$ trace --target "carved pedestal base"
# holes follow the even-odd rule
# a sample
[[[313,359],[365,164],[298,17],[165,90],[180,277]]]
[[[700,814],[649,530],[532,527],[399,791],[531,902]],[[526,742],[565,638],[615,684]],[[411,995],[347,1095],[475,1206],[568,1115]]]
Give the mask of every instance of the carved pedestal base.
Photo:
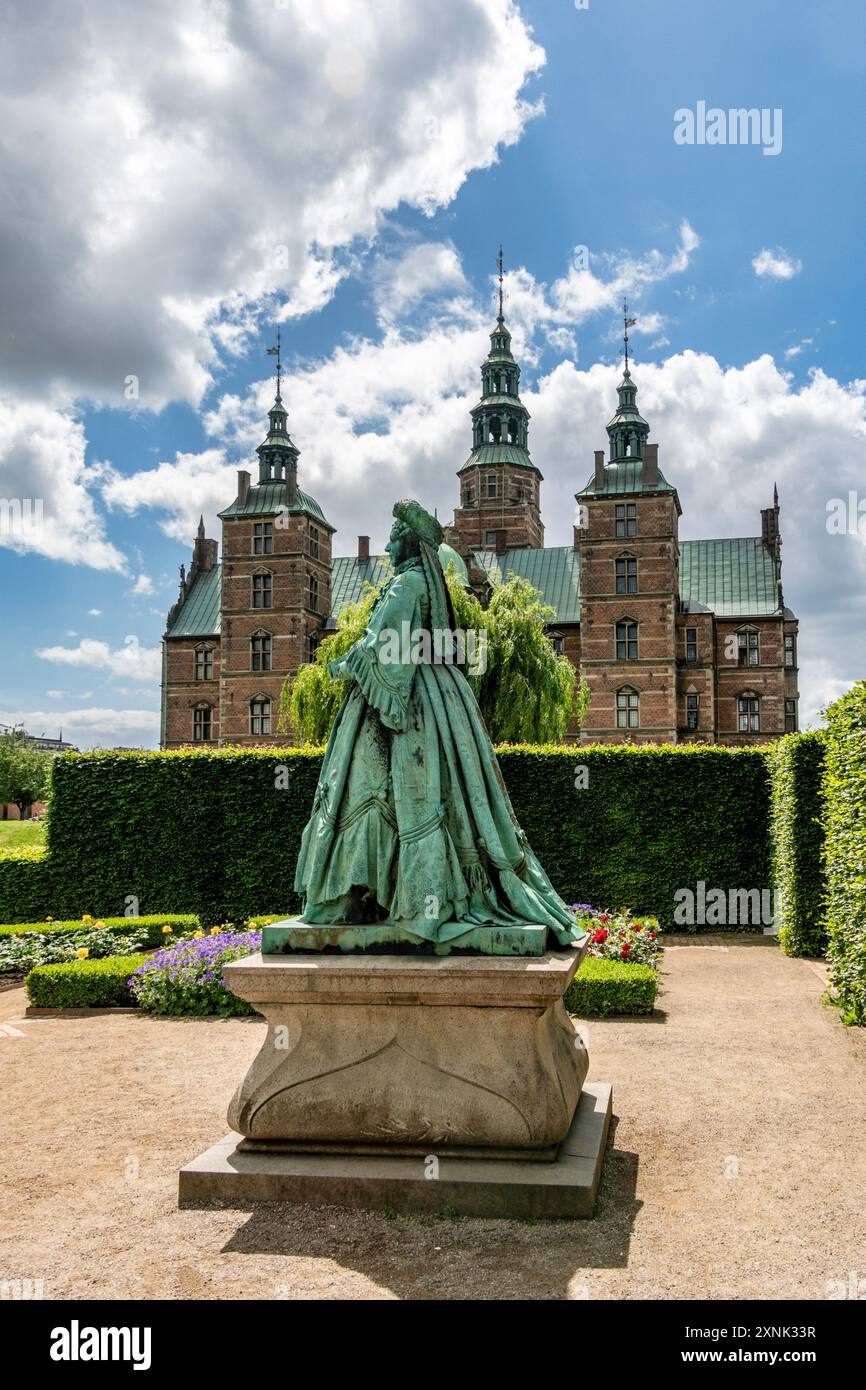
[[[587,1052],[561,1001],[581,958],[582,949],[564,949],[536,957],[296,954],[245,958],[225,967],[226,985],[264,1015],[269,1026],[265,1042],[229,1106],[228,1123],[245,1141],[243,1148],[366,1154],[454,1154],[550,1160],[571,1126],[588,1066]]]

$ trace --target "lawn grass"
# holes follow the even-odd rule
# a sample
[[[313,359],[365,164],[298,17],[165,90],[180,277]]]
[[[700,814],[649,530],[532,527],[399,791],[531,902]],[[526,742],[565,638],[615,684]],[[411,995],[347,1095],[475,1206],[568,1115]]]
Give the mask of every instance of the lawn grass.
[[[11,820],[9,821],[0,821],[0,850],[27,845],[44,845],[44,823],[40,821],[23,821]]]

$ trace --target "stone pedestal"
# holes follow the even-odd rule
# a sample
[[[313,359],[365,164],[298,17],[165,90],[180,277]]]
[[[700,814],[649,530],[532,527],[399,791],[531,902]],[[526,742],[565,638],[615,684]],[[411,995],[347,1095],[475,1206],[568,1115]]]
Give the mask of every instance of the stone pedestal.
[[[592,1216],[611,1111],[611,1087],[601,1082],[583,1087],[589,1060],[582,1040],[565,1010],[562,997],[586,949],[583,945],[537,956],[299,953],[247,957],[224,967],[227,986],[266,1016],[266,1040],[228,1107],[231,1133],[180,1171],[179,1198],[182,1207],[217,1205],[246,1208],[259,1201],[325,1203],[409,1212],[540,1218]]]
[[[551,1158],[570,1128],[588,1066],[587,1050],[563,1006],[562,996],[582,957],[580,948],[533,957],[299,954],[244,958],[225,967],[225,984],[264,1015],[269,1026],[265,1042],[229,1106],[228,1124],[251,1145],[332,1152],[385,1153],[473,1152],[503,1156]]]

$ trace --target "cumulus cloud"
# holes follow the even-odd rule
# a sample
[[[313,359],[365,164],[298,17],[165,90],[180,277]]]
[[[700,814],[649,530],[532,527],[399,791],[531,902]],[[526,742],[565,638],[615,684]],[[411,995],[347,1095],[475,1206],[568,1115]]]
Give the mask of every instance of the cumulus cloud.
[[[759,277],[767,276],[771,278],[785,280],[791,279],[801,271],[802,265],[800,260],[790,256],[781,248],[777,248],[775,252],[765,248],[760,251],[752,260],[752,264],[755,274]]]
[[[0,373],[23,396],[41,394],[46,382],[65,397],[150,408],[172,398],[198,403],[224,354],[240,351],[262,305],[278,296],[284,318],[316,310],[332,296],[353,241],[375,236],[384,214],[404,203],[429,212],[450,202],[471,170],[494,163],[500,148],[516,141],[537,107],[524,95],[526,83],[545,58],[514,6],[501,0],[440,0],[434,8],[406,0],[377,5],[350,0],[281,0],[280,5],[231,0],[154,0],[131,16],[108,0],[71,0],[39,7],[11,0],[0,72],[0,124],[7,136],[0,153],[0,179],[11,210],[0,238],[4,318]],[[137,378],[138,397],[126,395],[129,376]]]
[[[129,708],[123,709],[84,706],[70,709],[44,711],[25,707],[12,711],[0,711],[0,723],[23,727],[34,736],[53,735],[62,727],[64,739],[82,748],[109,747],[117,745],[155,747],[159,736],[159,711],[155,709]]]
[[[50,646],[37,649],[35,653],[40,659],[57,664],[91,670],[105,670],[112,676],[141,681],[152,681],[159,678],[161,673],[161,647],[149,648],[142,646],[135,635],[125,637],[123,647],[113,649],[105,642],[94,639],[82,639],[76,647]]]

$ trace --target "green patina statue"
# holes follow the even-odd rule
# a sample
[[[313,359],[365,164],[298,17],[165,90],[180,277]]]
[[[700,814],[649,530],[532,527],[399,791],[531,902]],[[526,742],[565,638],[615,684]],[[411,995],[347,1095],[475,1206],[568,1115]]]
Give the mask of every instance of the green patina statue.
[[[301,918],[264,929],[263,952],[333,948],[346,950],[421,949],[443,954],[455,949],[494,954],[543,954],[550,935],[563,946],[580,943],[583,936],[534,855],[515,816],[480,710],[458,661],[460,643],[438,553],[443,529],[416,501],[400,501],[394,506],[395,521],[387,548],[394,570],[374,605],[365,635],[329,671],[350,683],[329,740],[311,817],[304,831],[294,884],[305,902]]]

